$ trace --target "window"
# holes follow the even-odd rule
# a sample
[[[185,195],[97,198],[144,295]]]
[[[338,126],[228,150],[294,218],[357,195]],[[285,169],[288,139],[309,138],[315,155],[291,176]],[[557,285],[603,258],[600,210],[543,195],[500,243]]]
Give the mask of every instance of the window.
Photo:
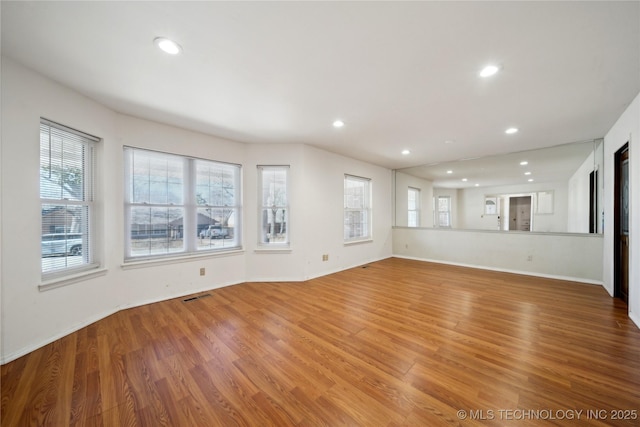
[[[289,235],[288,231],[290,211],[288,203],[288,178],[289,166],[258,166],[258,172],[259,204],[260,208],[259,241],[260,245],[279,245],[284,246],[289,245]]]
[[[125,152],[125,165],[126,254],[126,259],[149,258],[196,253],[202,251],[221,251],[240,248],[240,166],[236,165],[126,147]]]
[[[408,190],[408,227],[420,227],[420,189],[409,187]]]
[[[94,169],[95,157],[95,144],[99,139],[41,118],[40,127],[40,189],[41,211],[41,271],[43,276],[58,275],[80,271],[98,266],[95,249]]]
[[[449,196],[438,196],[437,201],[437,223],[439,227],[451,227],[451,204]]]
[[[344,182],[344,238],[345,242],[371,239],[371,183],[370,179],[345,175]]]

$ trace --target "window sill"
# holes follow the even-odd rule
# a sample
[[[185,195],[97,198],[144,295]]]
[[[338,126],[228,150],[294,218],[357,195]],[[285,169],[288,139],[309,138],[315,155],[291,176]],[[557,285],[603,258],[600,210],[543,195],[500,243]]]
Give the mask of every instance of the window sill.
[[[188,255],[183,255],[172,257],[153,258],[141,260],[132,260],[126,261],[120,266],[124,270],[143,268],[166,264],[171,264],[182,263],[186,261],[198,260],[205,258],[213,258],[239,255],[244,253],[244,249],[236,249],[227,251],[211,253],[212,252],[202,253],[196,253]]]
[[[292,253],[292,249],[289,246],[275,247],[272,248],[267,246],[262,246],[255,249],[254,253],[266,254],[264,253]]]
[[[58,288],[105,275],[109,271],[105,268],[100,268],[100,266],[96,266],[95,268],[83,271],[70,275],[46,279],[38,286],[39,291],[46,291]]]
[[[350,241],[344,242],[344,246],[349,246],[361,244],[372,243],[373,241],[373,239],[363,239],[365,240],[360,240]]]

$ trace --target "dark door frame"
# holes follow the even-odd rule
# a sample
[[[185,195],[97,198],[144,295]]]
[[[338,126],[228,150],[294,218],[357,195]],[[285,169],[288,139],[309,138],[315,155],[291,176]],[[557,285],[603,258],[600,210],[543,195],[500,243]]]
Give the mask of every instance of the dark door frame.
[[[620,185],[622,171],[620,166],[622,155],[629,150],[629,141],[616,151],[614,159],[614,297],[619,298],[628,303],[628,293],[626,296],[622,291],[621,275],[623,266],[621,252],[621,211],[620,207],[621,203],[621,198],[620,194],[621,190]],[[627,260],[626,268],[629,268],[629,261]]]

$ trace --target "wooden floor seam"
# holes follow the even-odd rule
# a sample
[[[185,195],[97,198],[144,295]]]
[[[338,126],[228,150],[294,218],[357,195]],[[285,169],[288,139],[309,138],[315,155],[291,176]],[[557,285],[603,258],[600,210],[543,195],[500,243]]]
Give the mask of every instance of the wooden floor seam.
[[[601,286],[397,258],[390,258],[304,282],[249,282],[119,311],[1,367],[0,424],[4,427],[43,426],[389,426],[640,426],[640,331],[628,317],[626,304],[609,296]]]

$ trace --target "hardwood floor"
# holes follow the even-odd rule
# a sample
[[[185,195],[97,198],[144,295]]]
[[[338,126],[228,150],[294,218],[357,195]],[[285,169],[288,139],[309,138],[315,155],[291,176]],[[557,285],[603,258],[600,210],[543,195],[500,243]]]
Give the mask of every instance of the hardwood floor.
[[[609,297],[602,287],[392,258],[303,283],[249,283],[213,290],[190,302],[176,299],[119,312],[1,367],[1,426],[295,426],[437,426],[442,425],[573,426],[640,426],[640,330],[627,318],[625,304]]]

